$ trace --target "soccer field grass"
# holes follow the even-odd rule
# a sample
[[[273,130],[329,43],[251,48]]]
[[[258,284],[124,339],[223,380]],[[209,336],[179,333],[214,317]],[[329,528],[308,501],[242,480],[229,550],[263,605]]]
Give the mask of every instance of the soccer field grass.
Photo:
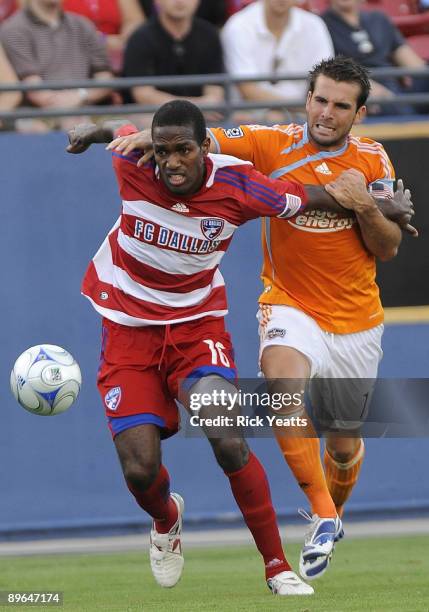
[[[81,612],[101,610],[122,612],[147,611],[195,612],[200,610],[225,612],[286,610],[300,612],[377,612],[386,611],[429,612],[429,558],[427,553],[428,537],[415,537],[399,538],[376,538],[345,541],[338,545],[332,566],[324,577],[314,583],[316,594],[311,597],[276,597],[270,594],[264,582],[260,559],[252,547],[237,547],[185,550],[185,570],[182,579],[174,589],[162,589],[155,584],[151,575],[146,550],[141,553],[37,556],[17,558],[1,558],[0,563],[0,590],[30,591],[55,590],[64,591],[64,606],[57,609]],[[289,545],[288,550],[290,559],[296,568],[299,549],[298,545]]]

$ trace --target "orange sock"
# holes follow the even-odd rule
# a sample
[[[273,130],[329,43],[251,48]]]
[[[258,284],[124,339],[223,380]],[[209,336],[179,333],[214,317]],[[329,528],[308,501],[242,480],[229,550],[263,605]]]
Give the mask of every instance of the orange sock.
[[[312,513],[324,518],[335,517],[337,513],[327,485],[320,455],[320,443],[311,421],[307,419],[308,423],[306,427],[292,428],[281,428],[274,427],[274,432],[278,443],[286,461],[303,491],[306,495],[311,505]]]
[[[333,459],[329,453],[325,448],[324,458],[326,478],[330,493],[337,509],[338,514],[342,516],[343,512],[343,507],[350,495],[358,479],[364,457],[365,449],[363,439],[354,457],[348,463],[341,463]]]

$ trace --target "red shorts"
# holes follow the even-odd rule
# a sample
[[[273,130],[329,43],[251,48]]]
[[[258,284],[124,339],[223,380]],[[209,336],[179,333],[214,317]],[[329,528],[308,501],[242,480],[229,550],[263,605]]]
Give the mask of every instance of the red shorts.
[[[185,386],[187,381],[192,384],[202,377],[212,373],[234,381],[237,375],[230,334],[226,331],[223,318],[204,317],[193,321],[169,325],[134,327],[124,326],[103,318],[103,339],[97,383],[107,415],[111,432],[113,437],[122,431],[143,424],[154,424],[160,427],[162,437],[167,437],[177,432],[180,422],[179,411],[175,401],[179,396],[181,382]]]

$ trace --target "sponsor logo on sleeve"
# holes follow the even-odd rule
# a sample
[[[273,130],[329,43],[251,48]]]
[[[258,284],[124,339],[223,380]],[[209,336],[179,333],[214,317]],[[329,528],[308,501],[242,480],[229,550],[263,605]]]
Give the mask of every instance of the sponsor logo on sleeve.
[[[243,128],[237,127],[233,127],[235,128],[223,129],[223,131],[226,137],[231,139],[244,137],[244,133],[242,129]]]

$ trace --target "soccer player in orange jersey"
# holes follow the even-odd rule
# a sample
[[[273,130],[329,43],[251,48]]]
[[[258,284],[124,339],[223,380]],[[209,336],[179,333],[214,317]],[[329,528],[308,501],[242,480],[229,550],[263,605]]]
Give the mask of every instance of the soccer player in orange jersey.
[[[265,218],[263,230],[264,261],[262,275],[264,290],[260,298],[261,368],[268,379],[296,379],[282,382],[289,392],[299,391],[303,381],[318,377],[329,379],[347,378],[360,380],[359,389],[345,400],[333,383],[328,406],[324,395],[313,406],[330,426],[324,454],[325,473],[320,458],[319,442],[310,420],[306,427],[286,435],[281,431],[276,431],[278,442],[287,462],[312,505],[312,521],[300,559],[300,572],[309,579],[320,577],[327,568],[335,539],[342,536],[340,516],[358,477],[364,454],[364,444],[357,428],[367,410],[382,351],[383,311],[376,282],[376,257],[384,261],[395,256],[401,240],[401,231],[398,225],[384,217],[369,194],[354,206],[355,215],[344,216],[317,211],[299,216],[292,222],[282,224]],[[211,135],[218,151],[251,160],[257,169],[272,177],[293,179],[304,183],[324,185],[334,195],[335,188],[329,185],[348,167],[361,172],[370,191],[380,196],[392,197],[395,171],[382,145],[367,138],[357,138],[350,134],[351,127],[365,115],[365,104],[370,88],[366,71],[353,61],[345,58],[336,58],[319,63],[310,74],[306,125],[263,126],[242,126],[231,130],[213,129]],[[342,437],[331,429],[346,433]]]
[[[292,222],[265,219],[262,235],[264,258],[262,276],[264,287],[260,300],[261,367],[267,379],[278,379],[282,392],[299,392],[308,380],[345,378],[360,379],[358,392],[347,398],[347,406],[335,385],[329,390],[330,400],[327,405],[326,397],[312,397],[317,418],[345,435],[327,434],[323,470],[319,440],[310,419],[306,427],[275,430],[277,440],[288,464],[310,502],[312,514],[311,523],[300,558],[300,572],[308,579],[318,578],[326,571],[336,539],[342,536],[341,516],[344,504],[356,483],[364,455],[364,447],[358,427],[367,409],[382,352],[383,312],[375,279],[375,258],[387,260],[395,255],[401,240],[401,231],[398,225],[384,217],[366,189],[350,191],[354,213],[346,211],[344,215],[315,211],[297,216]],[[310,74],[306,125],[252,126],[209,130],[213,150],[252,161],[257,169],[272,177],[295,180],[307,184],[323,185],[334,196],[336,191],[348,189],[339,175],[346,169],[354,169],[362,174],[367,188],[379,197],[392,197],[394,170],[382,145],[366,138],[356,138],[350,134],[351,127],[365,115],[365,104],[370,88],[367,72],[352,60],[339,57],[321,62]],[[141,139],[111,143],[126,152],[149,145],[143,134]],[[304,408],[300,407],[296,413],[284,408],[281,413],[290,416],[303,416]],[[321,388],[310,384],[309,390]]]

